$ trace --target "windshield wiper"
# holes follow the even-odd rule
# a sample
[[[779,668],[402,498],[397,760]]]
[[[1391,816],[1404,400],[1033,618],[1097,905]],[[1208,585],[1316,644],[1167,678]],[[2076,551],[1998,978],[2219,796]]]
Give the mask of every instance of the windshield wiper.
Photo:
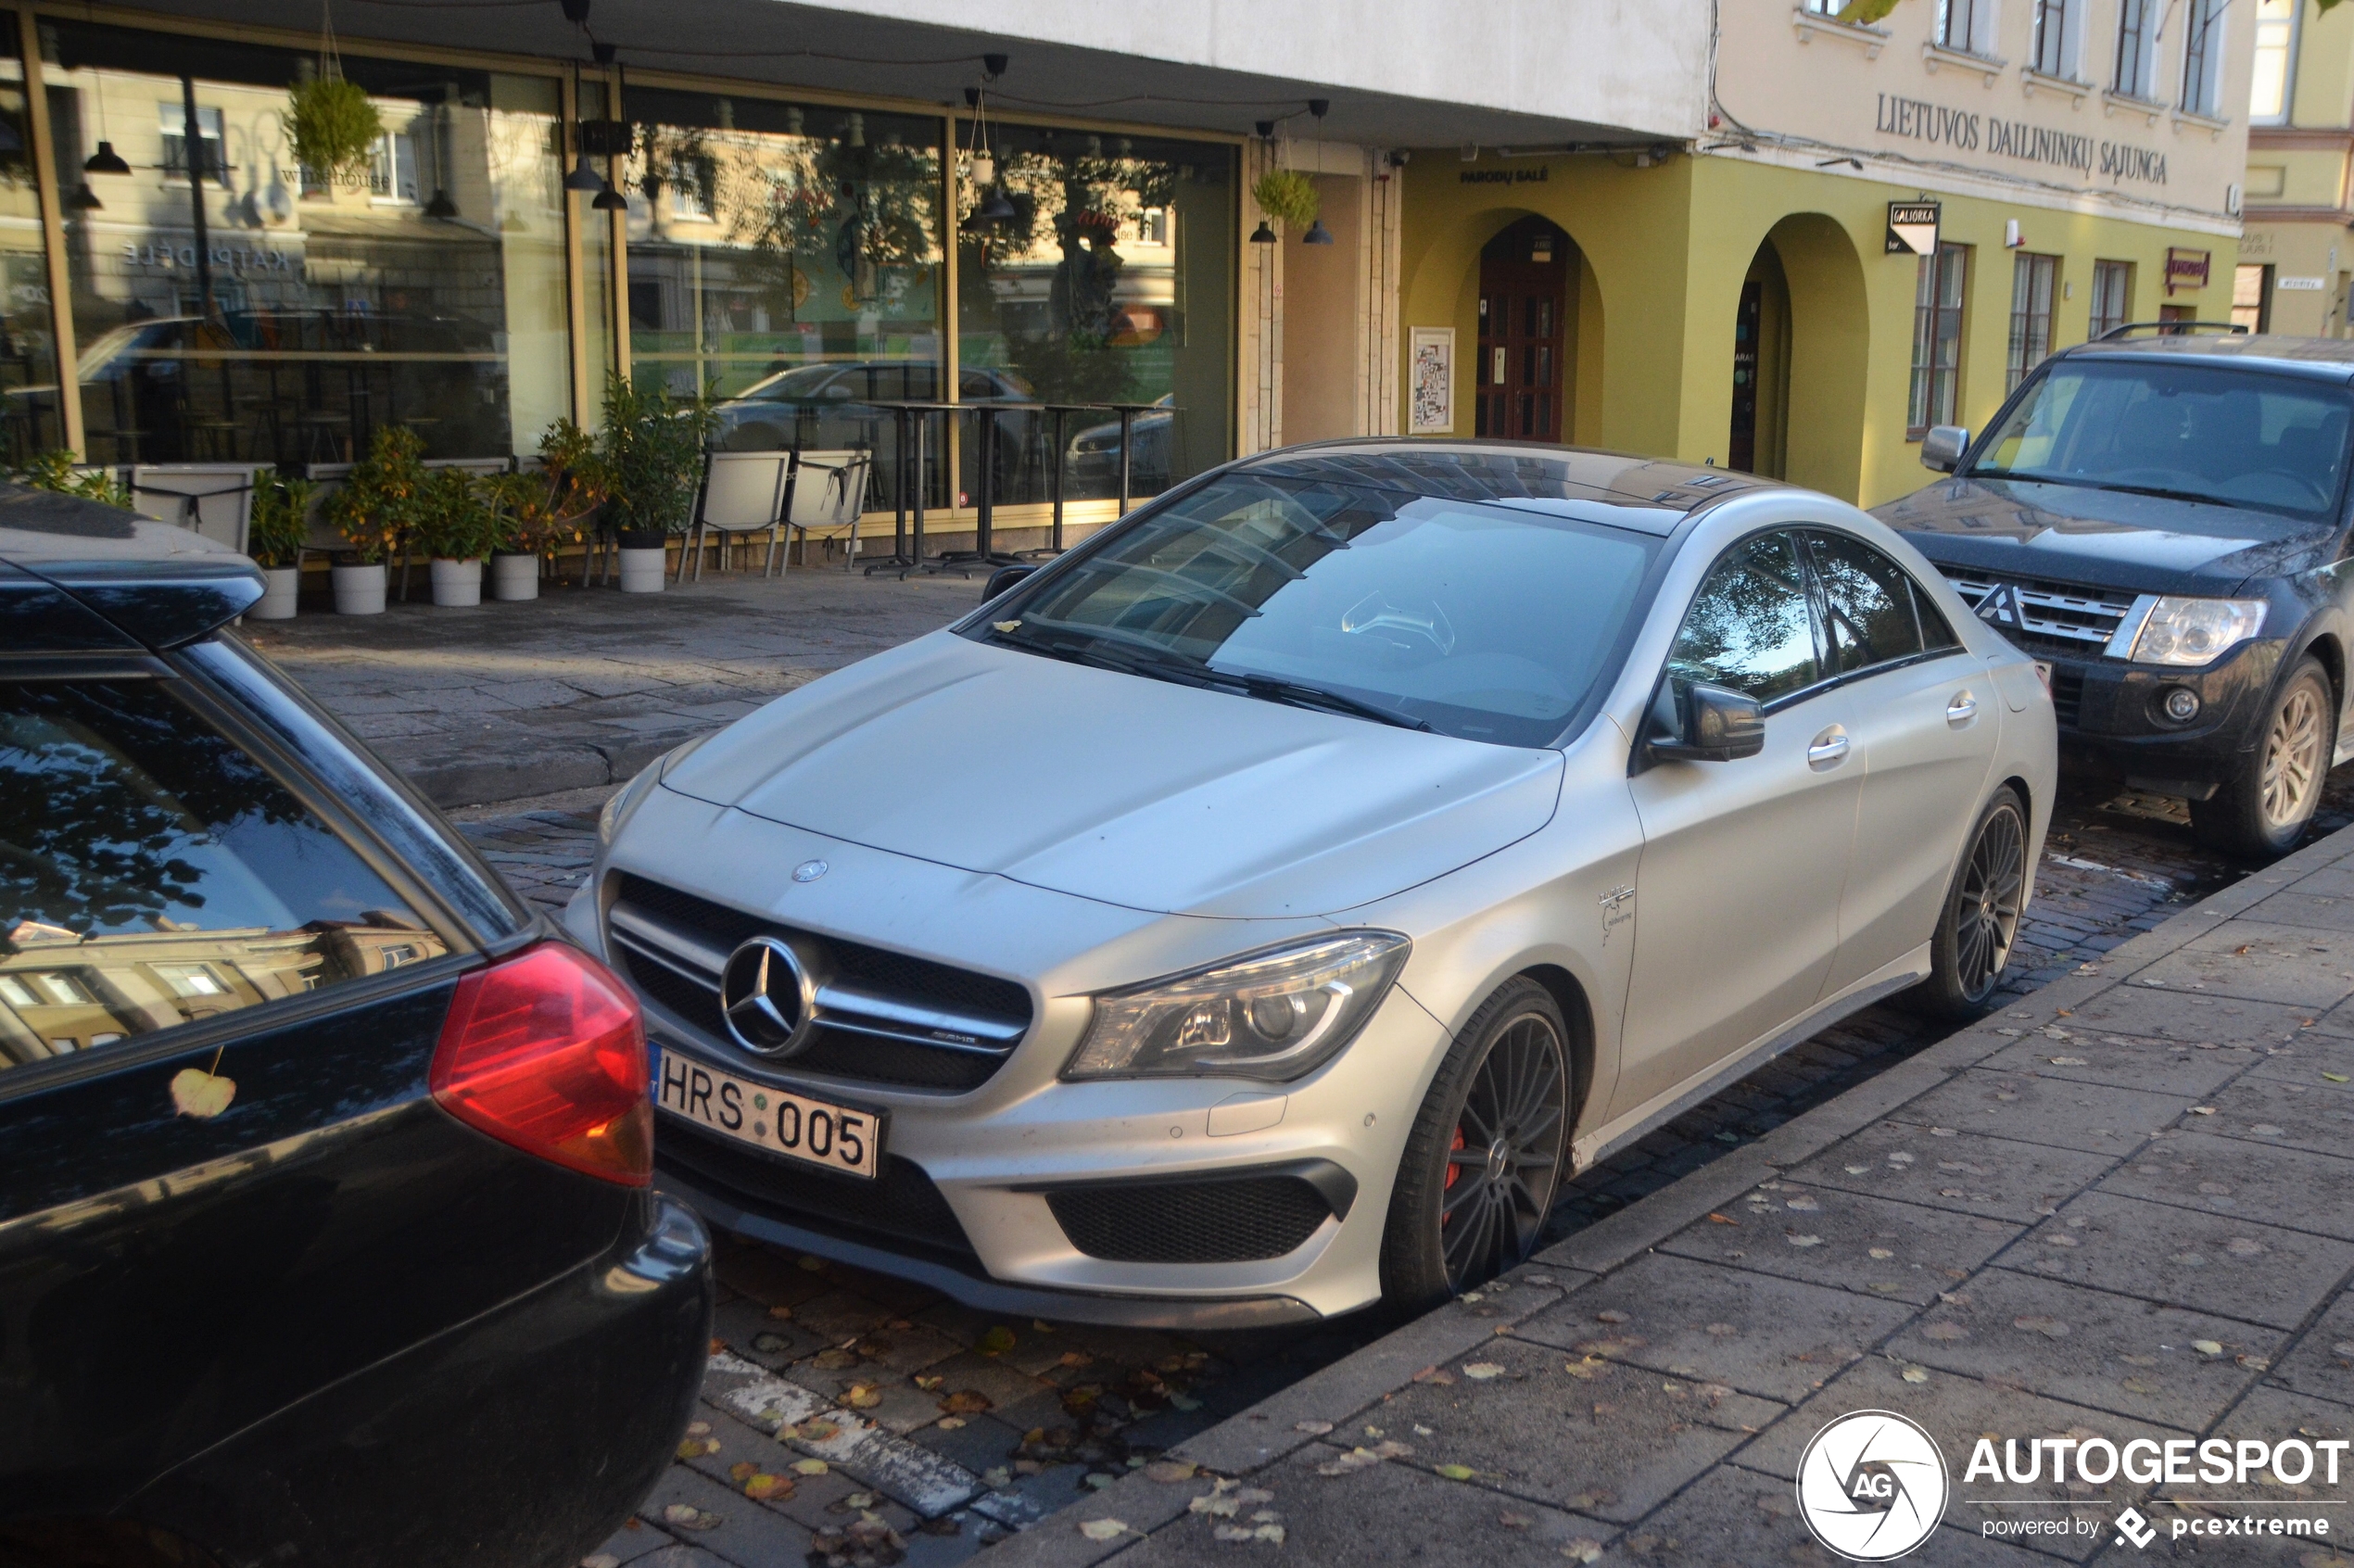
[[[2120,493],[2128,493],[2243,510],[2272,511],[2277,510],[2213,494],[2166,487],[2107,482],[2095,477],[1998,469],[1974,469],[1959,477],[1981,479],[2006,479],[2020,482],[2048,483]]]
[[[1313,685],[1255,674],[1231,674],[1210,671],[1217,677],[1237,682],[1252,696],[1301,707],[1323,708],[1419,731],[1430,732],[1433,727],[1426,721],[1412,718],[1392,710]]]

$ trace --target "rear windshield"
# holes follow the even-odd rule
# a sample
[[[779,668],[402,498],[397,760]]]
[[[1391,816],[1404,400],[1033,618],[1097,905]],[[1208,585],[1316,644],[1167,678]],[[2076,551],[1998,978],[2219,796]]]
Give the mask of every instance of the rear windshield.
[[[335,985],[443,954],[446,945],[375,871],[247,753],[173,695],[169,680],[0,682],[0,1067],[24,1065]]]
[[[2349,397],[2341,387],[2253,370],[2204,364],[2087,359],[2063,361],[2032,384],[1966,472],[1971,478],[2038,481],[2155,495],[2302,517],[2334,514],[2348,468]]]
[[[1468,739],[1518,745],[1550,744],[1605,673],[1662,541],[1645,534],[1515,508],[1242,473],[1213,481],[1062,566],[972,634],[1056,656],[1092,657],[1149,676],[1227,685],[1267,700],[1357,712],[1360,716]]]

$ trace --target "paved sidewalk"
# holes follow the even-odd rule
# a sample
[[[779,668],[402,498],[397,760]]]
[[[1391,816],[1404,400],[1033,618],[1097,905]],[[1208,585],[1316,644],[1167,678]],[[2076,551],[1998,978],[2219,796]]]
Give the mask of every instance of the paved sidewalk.
[[[373,618],[308,613],[290,622],[246,623],[247,637],[442,806],[492,803],[623,782],[654,756],[829,671],[945,625],[981,601],[981,580],[952,575],[871,578],[837,570],[795,570],[771,580],[740,571],[640,597],[611,589],[552,586],[533,601],[446,610],[411,601]]]
[[[1323,1369],[990,1553],[995,1566],[1222,1562],[1262,1550],[1294,1564],[1431,1562],[1687,1565],[1832,1562],[1797,1519],[1791,1482],[1803,1444],[1836,1415],[1889,1409],[1918,1420],[1943,1445],[1955,1488],[1943,1528],[1907,1562],[1991,1564],[2143,1560],[2112,1523],[2132,1504],[2161,1531],[2146,1556],[2348,1568],[2354,1473],[2334,1486],[2258,1476],[2246,1486],[1963,1483],[1977,1435],[2354,1439],[2354,832],[2341,832],[2216,895],[2069,976],[1550,1248],[1511,1276]],[[2175,1520],[2258,1511],[2197,1500],[2256,1496],[2334,1519],[2330,1541],[2170,1539]],[[2013,1545],[1981,1537],[1983,1520],[2081,1517],[2089,1532]],[[1974,1507],[1987,1497],[2041,1499],[2040,1509]]]

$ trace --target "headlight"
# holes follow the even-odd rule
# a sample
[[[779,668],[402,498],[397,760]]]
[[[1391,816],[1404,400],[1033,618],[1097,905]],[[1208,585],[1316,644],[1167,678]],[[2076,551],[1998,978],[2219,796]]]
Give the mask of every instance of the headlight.
[[[1067,1079],[1159,1076],[1235,1076],[1280,1081],[1300,1078],[1339,1053],[1361,1028],[1402,968],[1411,946],[1407,937],[1385,931],[1355,931],[1284,947],[1096,997],[1092,1026],[1062,1074]]]
[[[2129,657],[2134,662],[2183,666],[2206,664],[2239,642],[2258,635],[2265,619],[2267,602],[2260,600],[2231,600],[2163,596],[2158,599],[2137,637]]]
[[[598,841],[601,846],[609,845],[615,832],[667,773],[718,731],[712,731],[668,752],[647,765],[626,784],[608,799],[601,811],[598,823]]]

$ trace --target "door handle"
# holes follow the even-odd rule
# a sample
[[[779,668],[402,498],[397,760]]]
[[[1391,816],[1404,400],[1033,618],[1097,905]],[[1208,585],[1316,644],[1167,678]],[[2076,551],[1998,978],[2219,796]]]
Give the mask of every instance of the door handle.
[[[1957,727],[1962,727],[1973,719],[1978,710],[1978,703],[1973,694],[1966,689],[1955,695],[1945,712],[1948,724]]]
[[[1836,765],[1848,755],[1852,743],[1843,729],[1832,725],[1809,744],[1806,755],[1810,767],[1821,769]]]

